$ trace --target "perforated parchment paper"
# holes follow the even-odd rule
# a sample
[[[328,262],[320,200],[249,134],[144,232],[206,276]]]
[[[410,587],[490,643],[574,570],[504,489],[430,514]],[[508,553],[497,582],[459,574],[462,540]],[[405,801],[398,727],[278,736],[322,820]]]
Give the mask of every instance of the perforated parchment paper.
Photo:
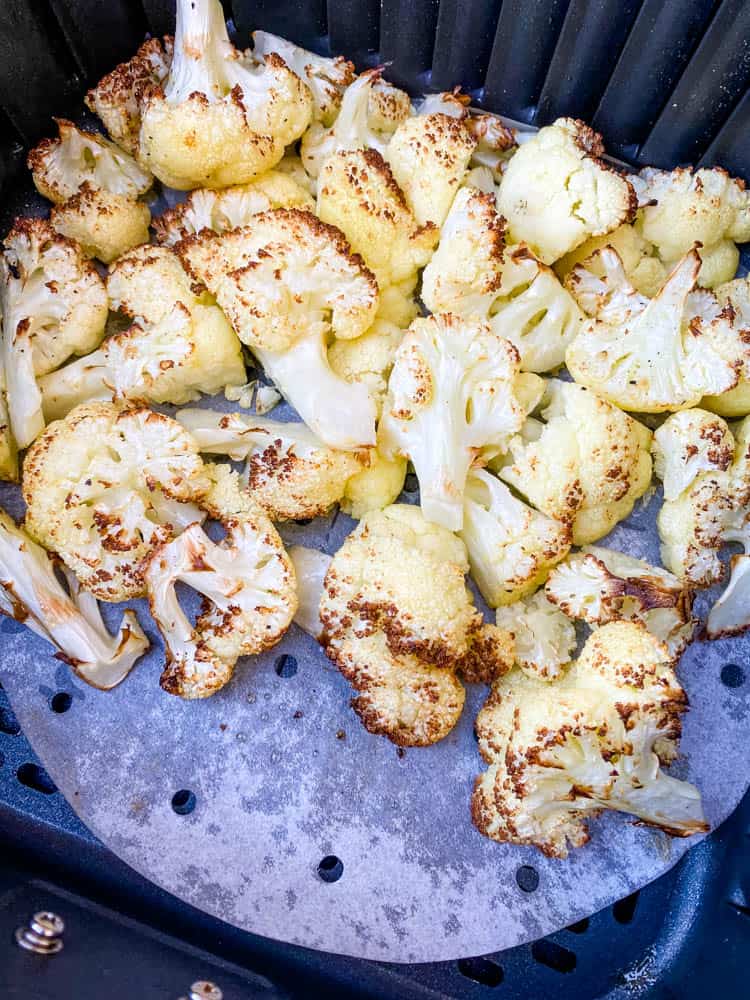
[[[103,694],[80,683],[37,636],[6,620],[0,632],[0,675],[24,730],[57,785],[89,828],[117,855],[146,877],[193,905],[255,933],[318,949],[397,962],[423,962],[491,952],[539,937],[599,909],[661,875],[695,840],[675,840],[614,814],[592,822],[592,842],[565,861],[546,859],[534,850],[497,844],[483,838],[470,823],[469,802],[473,780],[481,767],[472,725],[487,690],[470,685],[465,709],[457,728],[439,745],[399,753],[387,740],[368,735],[349,706],[350,688],[312,640],[294,626],[279,645],[261,657],[242,660],[230,685],[209,700],[187,703],[163,692],[157,684],[163,660],[162,644],[142,602],[133,603],[155,646],[117,690]],[[750,780],[747,746],[750,685],[726,687],[720,676],[726,663],[747,663],[750,639],[691,645],[678,670],[693,705],[684,723],[683,758],[672,771],[701,787],[708,819],[715,828],[737,804]],[[613,533],[606,544],[652,560],[659,559],[654,519],[660,502],[657,494]],[[340,513],[310,524],[281,527],[285,540],[335,551],[354,523]],[[316,867],[327,854],[343,861],[343,876],[333,884],[322,881]],[[538,869],[540,886],[530,894],[518,888],[516,870],[527,863]],[[170,804],[175,791],[193,791],[195,811],[178,816]],[[50,695],[58,689],[72,693],[72,708],[61,716],[49,710]],[[294,656],[298,670],[291,676],[280,676],[274,666],[283,654]],[[2,487],[0,503],[19,514],[17,490]],[[272,416],[289,416],[282,406]]]

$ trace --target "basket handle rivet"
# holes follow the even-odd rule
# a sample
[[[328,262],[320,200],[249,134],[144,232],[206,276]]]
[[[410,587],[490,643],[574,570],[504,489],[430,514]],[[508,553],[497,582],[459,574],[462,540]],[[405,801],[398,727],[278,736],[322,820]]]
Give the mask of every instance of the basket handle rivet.
[[[198,981],[193,983],[190,989],[189,997],[182,997],[178,1000],[223,1000],[223,992],[218,986],[209,981]]]
[[[34,914],[27,925],[18,928],[15,933],[15,939],[18,946],[23,949],[45,956],[56,954],[62,950],[64,945],[62,937],[65,929],[65,924],[61,917],[51,911],[41,911]]]

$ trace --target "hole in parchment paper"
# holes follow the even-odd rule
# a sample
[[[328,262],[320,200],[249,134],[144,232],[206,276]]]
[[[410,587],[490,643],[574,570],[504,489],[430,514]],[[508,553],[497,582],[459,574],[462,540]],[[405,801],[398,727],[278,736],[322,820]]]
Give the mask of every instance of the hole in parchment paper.
[[[342,876],[344,867],[342,861],[334,855],[324,856],[318,865],[317,870],[319,876],[324,882],[331,883],[338,881]]]
[[[175,813],[179,815],[188,815],[194,811],[196,804],[196,797],[194,793],[187,789],[183,789],[176,792],[173,796],[171,802],[172,808]]]
[[[640,892],[636,891],[630,895],[614,903],[612,909],[613,915],[616,921],[621,924],[628,924],[632,921],[635,914],[639,893]]]
[[[733,663],[727,663],[722,667],[720,675],[722,683],[727,687],[732,688],[737,688],[743,685],[745,681],[745,675],[744,671],[740,665]]]
[[[575,970],[577,962],[575,953],[551,941],[543,939],[532,944],[531,950],[534,960],[560,973],[569,973]]]
[[[47,773],[38,765],[32,762],[28,762],[21,765],[16,772],[16,777],[20,783],[29,788],[47,795],[55,793],[57,789],[54,783]]]
[[[567,930],[577,934],[581,934],[587,931],[590,923],[589,918],[585,918],[573,923],[566,928]]]
[[[298,667],[297,661],[295,657],[289,654],[283,654],[276,659],[274,666],[275,671],[279,677],[285,678],[289,678],[293,676],[297,673]]]
[[[405,478],[404,487],[404,492],[408,494],[414,494],[418,492],[419,488],[419,483],[417,475],[414,473],[408,473]]]
[[[0,732],[9,735],[19,735],[21,728],[12,710],[4,707],[0,707]]]
[[[59,691],[51,698],[50,705],[52,711],[58,714],[62,714],[68,711],[72,704],[72,697],[68,692]]]
[[[460,959],[457,964],[459,970],[464,977],[488,987],[497,987],[502,983],[504,976],[503,969],[495,961],[480,957]]]
[[[516,872],[516,880],[519,887],[523,892],[533,892],[538,888],[539,882],[539,876],[537,871],[533,866],[525,865],[518,868]]]

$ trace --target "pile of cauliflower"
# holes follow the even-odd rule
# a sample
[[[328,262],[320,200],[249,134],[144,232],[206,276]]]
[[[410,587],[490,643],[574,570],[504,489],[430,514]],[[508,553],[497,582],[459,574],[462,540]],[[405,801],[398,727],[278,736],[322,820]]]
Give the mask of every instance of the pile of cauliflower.
[[[120,683],[149,645],[132,609],[112,635],[97,604],[145,597],[165,643],[162,689],[183,698],[205,698],[227,685],[238,662],[278,643],[293,621],[315,638],[355,691],[352,707],[368,731],[412,748],[446,738],[463,712],[466,682],[491,685],[475,727],[487,769],[475,782],[471,815],[482,834],[562,857],[589,838],[587,820],[604,809],[620,810],[678,837],[707,830],[698,790],[663,770],[677,757],[686,698],[678,663],[695,630],[694,593],[729,578],[705,625],[709,637],[735,635],[750,627],[750,283],[736,278],[738,243],[750,239],[750,193],[721,169],[621,172],[605,160],[602,138],[582,122],[563,118],[533,134],[518,135],[492,116],[472,113],[458,92],[413,100],[374,69],[358,75],[346,59],[318,56],[262,31],[244,51],[230,40],[219,0],[178,0],[175,38],[151,39],[89,92],[86,102],[109,136],[64,121],[27,156],[36,188],[52,203],[48,218],[17,219],[0,253],[0,475],[21,485],[26,511],[22,526],[0,512],[0,608],[46,638],[81,677],[101,689]],[[659,522],[663,568],[597,544],[653,490],[654,473],[664,490]],[[333,554],[283,544],[277,525],[325,516],[337,505],[358,523]],[[419,504],[398,502],[409,466],[419,481]],[[185,614],[178,582],[201,595],[198,617]],[[266,416],[282,396],[297,413],[292,420]],[[496,618],[488,622],[466,581],[468,573]],[[192,403],[219,394],[238,404],[231,410]],[[728,566],[722,556],[729,542],[743,547]],[[165,188],[171,208],[151,218]]]

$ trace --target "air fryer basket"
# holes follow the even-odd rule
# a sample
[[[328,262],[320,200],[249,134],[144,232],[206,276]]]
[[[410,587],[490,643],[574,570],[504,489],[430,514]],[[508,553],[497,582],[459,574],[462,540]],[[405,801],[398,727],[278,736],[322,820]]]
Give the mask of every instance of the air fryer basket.
[[[643,0],[545,0],[469,0],[363,0],[324,2],[224,2],[243,44],[250,30],[263,27],[319,52],[344,53],[362,66],[388,63],[388,77],[414,93],[462,85],[479,106],[537,127],[563,114],[583,117],[604,133],[609,151],[634,164],[720,163],[737,176],[750,176],[750,4],[731,0]],[[691,853],[676,869],[639,895],[547,939],[495,956],[395,971],[383,965],[323,957],[230,930],[154,890],[119,863],[113,863],[68,810],[24,742],[8,706],[0,702],[0,827],[27,852],[36,837],[42,850],[35,864],[101,901],[195,941],[199,931],[223,937],[223,955],[264,972],[294,995],[306,974],[327,994],[407,997],[490,996],[498,986],[508,995],[665,996],[671,988],[683,996],[700,995],[706,982],[722,996],[740,995],[740,955],[748,943],[749,877],[742,839],[750,830],[748,799],[733,820]],[[0,173],[7,201],[2,223],[7,226],[8,205],[19,211],[15,174],[24,148],[49,132],[50,114],[78,114],[84,87],[133,52],[147,31],[159,35],[174,30],[174,4],[166,0],[5,0],[0,7]],[[749,698],[745,664],[728,664],[722,675],[729,698]],[[49,701],[68,689],[65,670],[58,672],[45,694]],[[76,988],[43,995],[99,997],[95,983],[88,994],[78,979]],[[535,872],[530,866],[518,871],[519,887],[533,891]],[[722,962],[702,961],[724,939]],[[690,966],[694,968],[689,984],[682,979]]]

